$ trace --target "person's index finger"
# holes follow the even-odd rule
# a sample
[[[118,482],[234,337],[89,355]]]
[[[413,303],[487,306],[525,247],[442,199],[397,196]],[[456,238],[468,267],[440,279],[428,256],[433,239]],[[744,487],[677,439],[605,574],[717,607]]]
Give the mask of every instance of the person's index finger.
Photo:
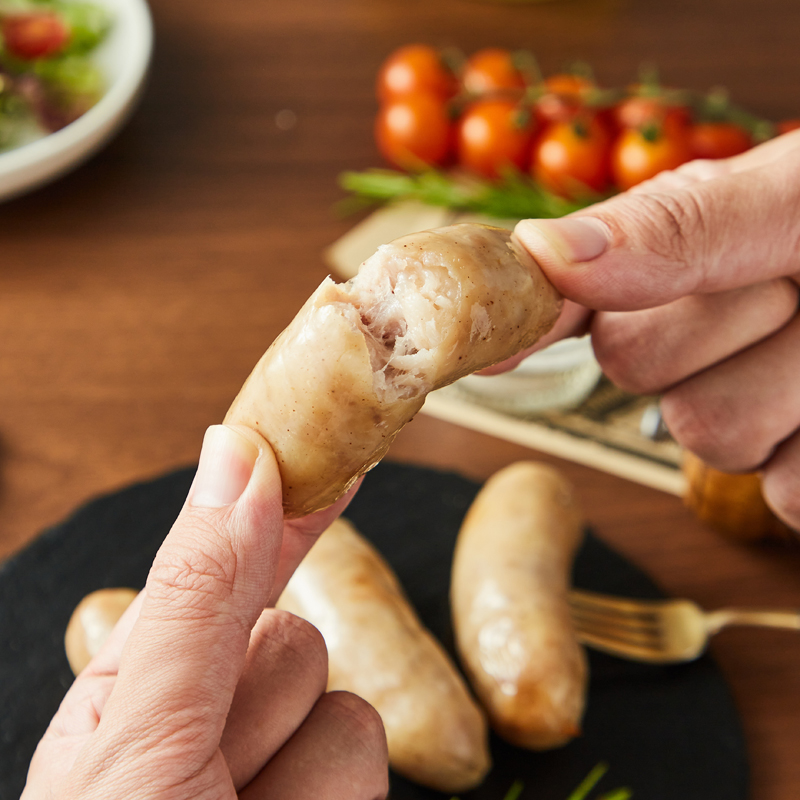
[[[474,374],[487,377],[507,372],[513,369],[529,356],[557,342],[567,338],[583,336],[589,332],[592,315],[590,310],[571,301],[566,300],[563,305],[561,313],[553,328],[532,346],[512,357]]]
[[[245,657],[251,629],[268,601],[275,575],[281,546],[283,522],[280,479],[273,454],[266,444],[259,450],[249,436],[227,426],[214,426],[207,432],[196,477],[187,502],[158,553],[150,573],[140,614],[128,637],[120,662],[117,684],[106,708],[107,714],[132,742],[143,728],[174,736],[173,724],[184,727],[182,735],[194,735],[217,744]],[[151,744],[145,735],[142,747]],[[108,714],[119,707],[121,714]]]
[[[731,158],[727,159],[731,172],[740,172],[763,166],[776,161],[792,156],[793,152],[800,149],[800,130],[795,130],[776,137]]]
[[[595,310],[633,310],[658,306],[690,294],[725,291],[797,272],[798,247],[797,210],[800,206],[800,147],[785,158],[758,168],[664,191],[625,193],[564,219],[523,221],[516,227],[516,234],[563,296]]]
[[[280,564],[274,581],[272,593],[267,606],[274,606],[295,570],[322,533],[344,512],[363,481],[362,475],[354,483],[347,492],[330,506],[306,516],[287,520],[284,526],[282,547],[280,557]]]

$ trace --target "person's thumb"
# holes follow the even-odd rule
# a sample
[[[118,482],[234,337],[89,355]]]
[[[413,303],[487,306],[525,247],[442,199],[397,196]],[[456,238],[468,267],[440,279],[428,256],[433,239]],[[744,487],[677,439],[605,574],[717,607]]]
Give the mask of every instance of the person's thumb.
[[[554,220],[523,220],[514,231],[558,289],[570,300],[598,310],[633,310],[661,305],[686,295],[716,292],[793,274],[800,270],[800,147],[773,163],[673,188],[666,182],[653,181],[653,190],[625,193],[572,216]]]

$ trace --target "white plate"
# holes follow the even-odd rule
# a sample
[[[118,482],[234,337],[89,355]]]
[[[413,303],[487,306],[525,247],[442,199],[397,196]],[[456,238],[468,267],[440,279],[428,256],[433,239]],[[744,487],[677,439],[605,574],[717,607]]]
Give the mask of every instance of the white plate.
[[[112,29],[94,54],[94,59],[103,71],[107,87],[105,94],[89,111],[59,131],[0,154],[0,201],[25,193],[51,181],[77,166],[103,146],[119,129],[127,119],[139,96],[151,57],[153,33],[151,16],[145,0],[93,0],[109,9],[112,16]]]

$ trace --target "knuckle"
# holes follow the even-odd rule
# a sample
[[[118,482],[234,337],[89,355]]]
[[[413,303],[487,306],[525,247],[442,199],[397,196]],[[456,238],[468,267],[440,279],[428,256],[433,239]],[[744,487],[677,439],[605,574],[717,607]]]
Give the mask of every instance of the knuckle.
[[[342,728],[354,747],[360,751],[360,755],[367,758],[369,762],[382,768],[388,763],[388,756],[385,730],[380,715],[372,706],[360,697],[348,691],[333,691],[324,695],[317,704],[323,706],[326,713],[334,717]]]
[[[710,466],[725,472],[750,472],[756,469],[769,457],[774,441],[758,422],[729,395],[704,390],[702,380],[695,385],[690,381],[666,392],[660,402],[665,424],[676,441],[698,456]]]
[[[641,196],[640,200],[643,206],[643,212],[640,221],[651,249],[659,256],[685,264],[701,255],[696,251],[705,238],[705,212],[695,193],[688,188],[682,191],[668,192],[658,192]]]
[[[319,630],[309,622],[296,615],[284,610],[272,609],[270,623],[273,632],[286,646],[317,658],[327,659],[327,651],[323,637]]]
[[[232,550],[223,544],[224,537],[215,537],[216,541],[213,547],[206,546],[170,545],[159,553],[151,569],[147,584],[147,594],[149,599],[172,604],[180,599],[179,607],[191,616],[193,611],[200,615],[211,603],[215,607],[229,598],[233,591],[236,577],[236,557]]]
[[[708,240],[713,230],[713,203],[702,190],[703,182],[682,186],[665,186],[663,179],[658,186],[643,187],[639,192],[622,194],[596,206],[593,213],[604,221],[611,230],[618,257],[626,262],[636,262],[636,283],[647,283],[649,302],[662,295],[668,299],[694,293],[706,282],[708,270],[713,267],[715,257],[714,242]],[[624,275],[608,278],[622,280]]]
[[[636,394],[647,394],[659,391],[664,388],[657,374],[657,366],[660,360],[654,357],[653,350],[658,337],[647,337],[647,311],[641,312],[634,311],[622,313],[607,312],[596,315],[591,332],[593,349],[605,375],[616,385],[626,391]],[[648,349],[642,347],[642,341],[648,341]]]
[[[675,172],[691,182],[706,181],[728,174],[731,170],[730,164],[727,160],[721,159],[695,159],[681,165],[676,168]]]
[[[796,531],[800,532],[800,460],[795,452],[795,458],[788,458],[779,451],[778,456],[771,462],[767,464],[762,476],[762,490],[765,501],[779,518]]]
[[[328,656],[324,638],[317,628],[305,620],[287,611],[270,608],[262,617],[257,628],[258,641],[256,645],[270,663],[291,664],[292,671],[297,677],[299,683],[312,681],[319,684],[319,693],[324,692],[327,676]]]
[[[770,294],[769,303],[771,310],[771,315],[774,319],[779,320],[784,324],[796,314],[800,300],[800,286],[792,280],[784,278],[767,281],[767,290]]]
[[[655,394],[658,390],[655,380],[643,369],[636,369],[627,364],[623,363],[618,359],[610,363],[599,358],[603,372],[612,383],[625,392],[636,395],[646,395]]]
[[[661,408],[665,424],[676,441],[711,465],[720,467],[735,440],[733,420],[729,419],[724,406],[714,402],[712,398],[706,398],[702,404],[696,402],[691,392],[685,391],[685,387],[679,387],[664,394],[661,401]]]
[[[767,472],[763,484],[763,491],[765,500],[778,517],[796,530],[800,531],[800,493],[796,483],[785,479],[781,473],[773,474]]]

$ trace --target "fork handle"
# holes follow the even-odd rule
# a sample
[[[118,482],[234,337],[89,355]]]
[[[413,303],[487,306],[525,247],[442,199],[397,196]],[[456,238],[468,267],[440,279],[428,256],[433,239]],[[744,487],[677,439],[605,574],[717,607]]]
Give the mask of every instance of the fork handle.
[[[774,628],[800,631],[800,610],[765,610],[729,608],[708,612],[706,616],[706,623],[709,634],[714,634],[726,627],[738,625]]]

